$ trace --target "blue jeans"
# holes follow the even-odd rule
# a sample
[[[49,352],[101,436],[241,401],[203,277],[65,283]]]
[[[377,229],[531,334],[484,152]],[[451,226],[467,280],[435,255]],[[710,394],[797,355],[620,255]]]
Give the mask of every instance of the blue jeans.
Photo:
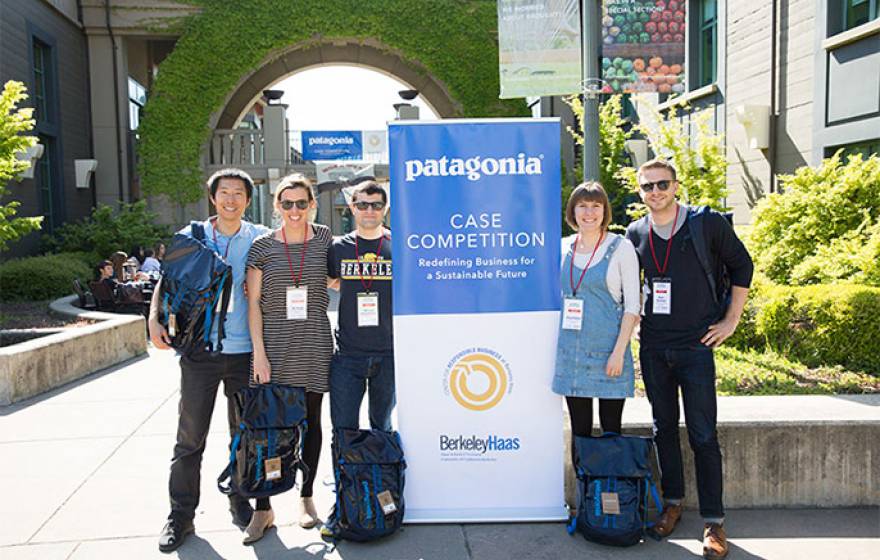
[[[717,418],[717,404],[715,388],[715,364],[712,349],[702,348],[674,350],[641,350],[640,359],[647,395],[652,406],[655,439],[659,457],[664,499],[683,499],[685,490],[682,458],[679,436],[679,417],[678,390],[680,386],[689,442],[694,454],[700,513],[704,518],[724,518],[722,498],[722,458],[716,430]]]
[[[396,403],[395,389],[394,364],[393,356],[360,356],[344,355],[337,352],[332,358],[330,368],[330,401],[331,419],[334,429],[359,429],[359,413],[365,390],[369,388],[369,417],[371,428],[391,432],[391,412]]]

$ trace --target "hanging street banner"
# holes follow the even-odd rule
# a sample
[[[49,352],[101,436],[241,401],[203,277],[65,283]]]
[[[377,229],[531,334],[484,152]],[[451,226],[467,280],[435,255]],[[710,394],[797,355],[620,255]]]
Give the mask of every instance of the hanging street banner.
[[[399,427],[407,463],[406,522],[532,521],[565,519],[563,488],[563,446],[561,398],[551,392],[560,305],[560,125],[558,119],[487,119],[483,120],[404,121],[389,124],[394,270],[393,297],[395,361]]]
[[[603,93],[655,92],[665,94],[685,92],[685,77],[684,68],[685,56],[686,0],[605,0],[602,9],[603,56],[602,61],[602,77],[605,82]]]
[[[557,95],[577,93],[581,92],[581,52],[579,0],[497,0],[498,18],[500,89],[500,99]]]
[[[363,159],[362,131],[301,131],[302,158],[307,161],[324,160],[336,160],[340,159],[355,160]]]

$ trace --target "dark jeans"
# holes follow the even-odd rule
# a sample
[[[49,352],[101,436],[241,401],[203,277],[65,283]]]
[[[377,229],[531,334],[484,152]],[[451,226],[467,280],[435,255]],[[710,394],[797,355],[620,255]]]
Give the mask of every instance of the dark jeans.
[[[683,499],[685,491],[681,449],[680,445],[678,391],[680,386],[689,442],[694,454],[697,485],[701,515],[705,518],[724,518],[722,498],[722,458],[716,430],[717,416],[714,355],[710,348],[701,348],[674,350],[657,350],[643,349],[640,353],[641,368],[648,398],[652,406],[655,439],[658,450],[664,499]]]
[[[208,354],[201,354],[194,358],[181,357],[180,361],[181,375],[178,430],[170,472],[169,489],[172,515],[184,521],[192,521],[200,496],[200,468],[218,388],[221,381],[224,385],[224,393],[227,398],[227,417],[231,437],[237,424],[233,395],[248,384],[250,353],[222,355],[213,357]],[[232,501],[238,497],[229,497]]]
[[[344,428],[359,429],[359,413],[365,390],[369,389],[369,417],[371,428],[390,432],[392,428],[390,415],[396,403],[394,361],[393,356],[353,356],[336,353],[331,361],[330,382],[330,397],[331,419],[334,429]]]

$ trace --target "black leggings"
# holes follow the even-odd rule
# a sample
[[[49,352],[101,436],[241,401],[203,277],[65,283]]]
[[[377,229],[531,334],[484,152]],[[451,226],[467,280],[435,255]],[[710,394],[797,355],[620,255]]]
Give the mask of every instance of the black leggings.
[[[575,459],[576,455],[575,436],[586,437],[591,436],[593,424],[593,399],[584,397],[566,397],[570,418],[572,439],[571,444],[571,455],[573,468],[576,464]],[[622,415],[625,399],[605,399],[599,398],[599,411],[600,425],[603,432],[621,433]]]
[[[304,442],[303,459],[309,471],[308,476],[303,482],[300,494],[301,497],[313,497],[313,485],[317,472],[322,444],[321,409],[323,393],[306,392],[306,418],[308,427]],[[264,511],[270,509],[270,498],[257,498],[256,509]]]

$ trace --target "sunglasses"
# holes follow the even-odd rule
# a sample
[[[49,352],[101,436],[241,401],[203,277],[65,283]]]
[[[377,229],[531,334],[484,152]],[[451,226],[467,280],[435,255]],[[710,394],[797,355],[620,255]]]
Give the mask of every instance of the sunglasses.
[[[655,187],[660,191],[664,192],[668,190],[672,182],[671,180],[659,180],[661,181],[641,183],[640,187],[643,192],[648,193],[653,191]]]
[[[308,208],[310,203],[307,199],[300,199],[298,200],[284,200],[280,201],[280,205],[283,210],[289,211],[295,206],[300,210],[304,210]]]
[[[354,202],[354,206],[359,210],[364,211],[371,207],[374,211],[381,211],[385,206],[385,202],[379,201],[368,202],[364,201],[360,201],[358,202]]]

